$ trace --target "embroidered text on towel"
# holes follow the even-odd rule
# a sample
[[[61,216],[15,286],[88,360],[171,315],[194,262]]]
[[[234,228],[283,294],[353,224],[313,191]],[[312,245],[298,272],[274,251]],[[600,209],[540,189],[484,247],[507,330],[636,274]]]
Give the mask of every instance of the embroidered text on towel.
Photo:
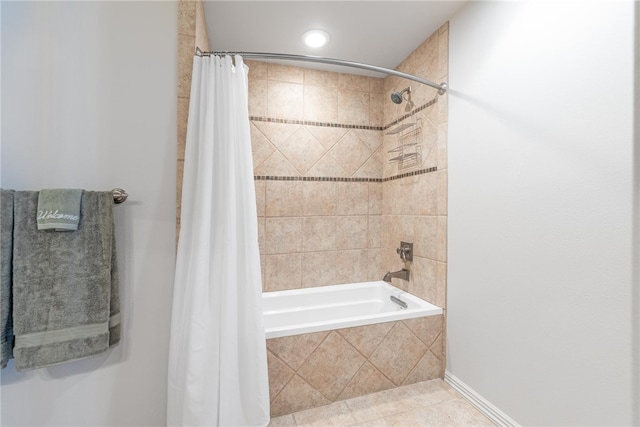
[[[54,211],[56,212],[46,211],[40,211],[38,212],[37,219],[61,219],[74,220],[79,220],[79,216],[75,215],[65,214],[60,214],[58,210]]]

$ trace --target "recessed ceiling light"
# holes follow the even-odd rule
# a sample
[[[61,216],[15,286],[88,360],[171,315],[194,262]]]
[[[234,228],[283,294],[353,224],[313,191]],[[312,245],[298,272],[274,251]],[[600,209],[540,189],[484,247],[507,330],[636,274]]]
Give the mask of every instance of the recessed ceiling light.
[[[330,39],[329,34],[323,30],[314,29],[306,31],[302,36],[303,43],[310,47],[315,47],[313,48],[321,47],[328,43]]]

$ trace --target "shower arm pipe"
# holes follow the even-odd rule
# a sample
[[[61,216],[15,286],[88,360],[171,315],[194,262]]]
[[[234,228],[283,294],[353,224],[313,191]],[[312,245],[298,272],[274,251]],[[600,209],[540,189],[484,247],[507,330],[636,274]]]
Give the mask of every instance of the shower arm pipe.
[[[203,52],[198,48],[195,53],[200,56],[219,55],[239,55],[247,59],[254,59],[258,58],[265,59],[301,61],[320,63],[332,65],[343,66],[362,69],[366,70],[395,76],[414,81],[431,87],[437,89],[439,95],[443,95],[447,89],[447,84],[443,82],[439,84],[413,75],[377,66],[361,63],[336,59],[307,55],[284,54],[278,53],[242,52]]]

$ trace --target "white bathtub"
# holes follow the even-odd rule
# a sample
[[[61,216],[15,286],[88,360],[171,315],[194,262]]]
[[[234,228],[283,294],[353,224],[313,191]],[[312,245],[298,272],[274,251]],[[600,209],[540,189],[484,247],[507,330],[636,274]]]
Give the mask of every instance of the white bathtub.
[[[443,309],[382,281],[377,281],[270,292],[263,292],[263,307],[266,338],[274,338],[307,333],[323,331],[441,314]],[[392,295],[407,304],[407,309],[402,308],[391,300]]]

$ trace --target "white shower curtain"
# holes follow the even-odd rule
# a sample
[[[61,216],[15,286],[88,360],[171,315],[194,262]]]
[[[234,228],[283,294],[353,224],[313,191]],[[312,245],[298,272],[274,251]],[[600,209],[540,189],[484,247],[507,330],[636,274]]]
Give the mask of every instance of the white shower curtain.
[[[167,418],[169,426],[263,426],[269,423],[269,396],[265,338],[262,317],[260,260],[259,255],[256,206],[248,112],[247,69],[240,56],[235,56],[235,67],[231,57],[196,57],[194,59],[184,170],[181,218],[173,301],[169,363]]]

